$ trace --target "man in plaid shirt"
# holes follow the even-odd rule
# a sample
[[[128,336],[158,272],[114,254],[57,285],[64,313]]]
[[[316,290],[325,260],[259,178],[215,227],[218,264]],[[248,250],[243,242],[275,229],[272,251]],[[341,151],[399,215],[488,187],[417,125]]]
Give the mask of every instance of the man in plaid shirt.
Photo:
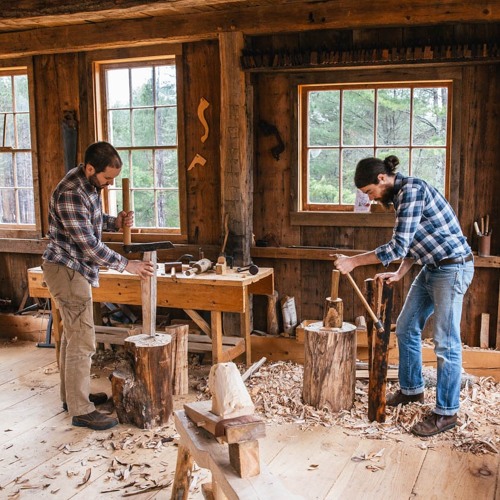
[[[102,189],[112,184],[121,171],[122,162],[116,149],[109,143],[97,142],[87,148],[83,164],[69,171],[59,183],[52,194],[49,206],[49,242],[43,256],[42,268],[45,282],[60,311],[63,323],[60,358],[60,391],[63,407],[72,417],[72,425],[99,430],[111,428],[119,421],[95,410],[95,405],[108,401],[105,393],[90,394],[90,381],[91,359],[95,351],[95,337],[91,287],[98,287],[98,269],[102,266],[139,275],[143,279],[153,274],[153,263],[128,259],[107,247],[101,240],[102,230],[114,231],[133,224],[133,212],[120,212],[116,218],[102,213],[100,193]]]
[[[438,191],[421,179],[406,177],[395,171],[399,161],[394,155],[382,160],[375,158],[366,158],[358,163],[355,174],[355,185],[373,200],[378,200],[386,206],[394,204],[396,219],[391,241],[373,251],[350,257],[340,256],[335,262],[336,268],[345,274],[358,266],[381,263],[385,266],[396,259],[403,259],[396,272],[378,274],[376,278],[384,280],[390,284],[401,280],[415,262],[424,266],[412,285],[396,324],[399,353],[399,376],[400,390],[388,397],[387,404],[391,406],[424,401],[424,383],[422,372],[421,333],[428,318],[434,313],[434,329],[433,336],[438,363],[437,372],[436,405],[432,413],[412,428],[413,433],[420,436],[431,436],[452,428],[456,425],[460,394],[462,361],[460,325],[463,297],[474,275],[473,257],[453,209]]]

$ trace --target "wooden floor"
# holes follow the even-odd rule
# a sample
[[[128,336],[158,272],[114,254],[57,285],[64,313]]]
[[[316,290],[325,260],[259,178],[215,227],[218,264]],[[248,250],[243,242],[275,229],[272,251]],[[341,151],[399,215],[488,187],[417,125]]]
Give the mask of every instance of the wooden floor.
[[[58,374],[52,349],[37,348],[33,343],[1,343],[0,351],[0,498],[113,499],[131,496],[136,499],[169,499],[172,487],[136,493],[148,486],[168,485],[172,481],[176,460],[175,429],[171,426],[149,431],[121,425],[107,431],[95,432],[71,426],[69,416],[62,410],[58,395]],[[272,473],[280,477],[289,489],[307,499],[441,499],[470,499],[477,500],[500,499],[500,458],[498,454],[473,455],[451,450],[449,446],[427,447],[423,441],[410,435],[403,435],[401,440],[362,439],[345,433],[343,429],[318,427],[304,432],[292,425],[270,425],[261,444],[261,457],[268,465]],[[201,499],[200,484],[210,478],[206,470],[198,470],[195,475],[197,480],[190,498]],[[94,391],[111,389],[106,373],[101,371],[92,381]],[[175,399],[176,409],[195,396]]]

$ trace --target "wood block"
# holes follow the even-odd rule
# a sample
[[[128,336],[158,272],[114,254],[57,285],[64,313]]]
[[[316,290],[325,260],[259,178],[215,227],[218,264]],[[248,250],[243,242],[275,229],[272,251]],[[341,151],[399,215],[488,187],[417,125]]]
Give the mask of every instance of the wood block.
[[[248,415],[244,417],[239,417],[235,419],[224,419],[211,412],[212,403],[210,400],[202,401],[185,404],[184,409],[187,416],[199,427],[203,428],[222,442],[233,443],[245,440],[252,440],[265,437],[265,423],[261,418],[254,415]]]
[[[229,444],[229,457],[230,463],[240,477],[245,478],[256,476],[260,474],[259,442],[256,440],[251,441],[245,441],[245,442]]]
[[[482,313],[481,315],[480,336],[480,348],[484,349],[488,349],[489,345],[489,332],[490,314],[486,313]]]
[[[253,414],[255,409],[254,405],[237,367],[233,362],[228,362],[214,364],[210,371],[208,384],[212,397],[212,412],[222,417],[227,418]]]

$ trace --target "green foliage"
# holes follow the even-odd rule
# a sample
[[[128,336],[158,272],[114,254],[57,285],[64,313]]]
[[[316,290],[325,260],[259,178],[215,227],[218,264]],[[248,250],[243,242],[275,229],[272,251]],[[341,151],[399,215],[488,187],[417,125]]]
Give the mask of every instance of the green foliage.
[[[177,115],[175,66],[165,65],[161,66],[136,67],[129,69],[111,70],[107,72],[107,89],[108,101],[114,109],[108,109],[108,129],[110,133],[110,140],[120,151],[124,164],[122,176],[129,176],[134,193],[133,206],[135,213],[135,222],[138,227],[161,227],[176,228],[180,227],[177,150]],[[117,181],[117,188],[122,184]]]
[[[310,203],[325,204],[354,204],[356,193],[353,178],[356,165],[363,158],[370,156],[385,157],[392,153],[400,158],[399,171],[423,178],[439,189],[444,190],[446,169],[447,95],[447,87],[414,88],[402,85],[396,88],[328,90],[311,90],[308,94],[308,198]]]

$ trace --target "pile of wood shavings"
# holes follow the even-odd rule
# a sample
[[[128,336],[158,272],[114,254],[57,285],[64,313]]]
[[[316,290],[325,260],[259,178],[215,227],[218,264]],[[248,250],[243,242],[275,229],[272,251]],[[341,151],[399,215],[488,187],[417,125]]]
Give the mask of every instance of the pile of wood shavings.
[[[409,432],[412,426],[423,418],[435,407],[435,388],[426,388],[426,404],[412,404],[396,408],[386,407],[386,419],[385,423],[369,422],[367,417],[368,399],[368,380],[356,380],[355,401],[352,409],[331,414],[327,409],[319,410],[302,402],[303,366],[295,363],[281,361],[264,365],[246,383],[257,412],[265,417],[269,423],[296,423],[304,430],[320,425],[327,427],[342,426],[347,434],[372,439],[396,439],[403,433]],[[483,453],[500,453],[500,384],[489,378],[480,378],[475,382],[467,381],[461,392],[461,406],[458,424],[453,430],[425,439],[428,448],[435,442],[449,442],[453,447],[476,454]],[[388,393],[397,390],[397,384],[388,382],[387,387]]]

